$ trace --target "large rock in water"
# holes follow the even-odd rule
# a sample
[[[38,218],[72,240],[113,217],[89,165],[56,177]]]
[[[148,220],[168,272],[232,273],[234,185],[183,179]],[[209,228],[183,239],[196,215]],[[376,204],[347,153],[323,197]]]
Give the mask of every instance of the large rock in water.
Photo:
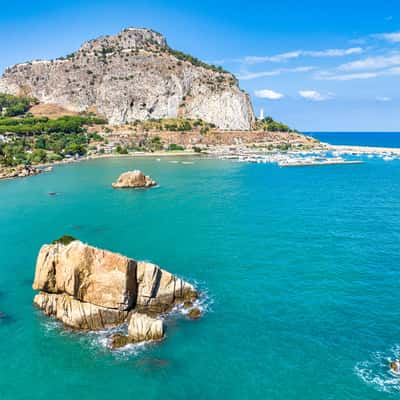
[[[42,246],[37,261],[33,288],[40,291],[34,298],[34,303],[48,315],[56,318],[69,327],[86,330],[98,330],[122,324],[130,314],[130,332],[136,332],[130,341],[160,339],[160,332],[164,330],[157,320],[145,318],[144,314],[154,315],[168,311],[176,304],[182,303],[186,300],[196,298],[197,292],[192,285],[150,263],[137,261],[119,254],[95,248],[76,240],[66,245],[60,243]]]
[[[78,51],[66,57],[49,61],[34,61],[20,64],[7,68],[0,82],[0,92],[30,95],[37,98],[41,103],[58,105],[71,112],[93,111],[106,117],[112,125],[118,125],[138,120],[182,117],[199,118],[222,129],[237,130],[250,130],[255,122],[254,113],[249,96],[239,88],[237,79],[230,73],[206,64],[192,57],[171,49],[162,35],[149,29],[128,28],[114,36],[104,36],[84,43]]]
[[[139,170],[132,170],[134,171],[129,171],[121,174],[116,182],[112,184],[112,188],[147,188],[158,184],[148,176],[146,176]]]

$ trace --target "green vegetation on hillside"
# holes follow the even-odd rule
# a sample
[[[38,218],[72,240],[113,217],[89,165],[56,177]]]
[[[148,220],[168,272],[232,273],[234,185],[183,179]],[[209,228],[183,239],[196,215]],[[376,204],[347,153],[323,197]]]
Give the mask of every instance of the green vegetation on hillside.
[[[57,239],[52,241],[52,244],[60,244],[67,245],[76,240],[78,240],[77,239],[70,235],[63,235],[63,236]]]
[[[34,136],[20,136],[14,137],[5,142],[0,142],[0,166],[15,166],[25,164],[35,164],[47,162],[61,161],[68,156],[73,156],[77,155],[82,156],[86,154],[92,142],[99,142],[104,141],[102,137],[95,133],[88,133],[84,132],[76,133],[64,133],[39,134]]]
[[[163,119],[151,119],[143,121],[136,121],[132,124],[135,128],[140,129],[147,131],[175,131],[179,132],[190,131],[203,130],[204,132],[216,127],[214,124],[205,122],[200,119],[176,118],[165,118]]]
[[[11,117],[22,115],[26,113],[29,109],[32,106],[38,102],[35,98],[29,97],[23,97],[15,96],[8,94],[0,93],[0,116]]]
[[[14,118],[0,118],[0,133],[13,133],[19,135],[36,135],[46,133],[76,133],[83,132],[83,126],[87,125],[104,124],[108,122],[101,118],[93,117],[71,116],[65,116],[57,119],[50,119],[46,117],[34,118],[36,117]]]
[[[201,67],[212,70],[216,72],[225,73],[229,73],[228,71],[224,70],[221,66],[217,66],[210,64],[208,64],[191,55],[185,53],[168,47],[168,52],[179,60],[182,61],[186,61],[191,63],[192,65]]]
[[[171,151],[183,151],[184,149],[184,147],[180,145],[175,144],[171,144],[168,146],[168,150]]]
[[[32,164],[59,161],[68,156],[81,156],[86,154],[91,142],[102,141],[102,137],[95,133],[87,133],[86,126],[108,123],[104,119],[92,116],[66,116],[55,119],[50,119],[46,117],[33,117],[28,112],[31,106],[37,103],[35,99],[27,97],[19,97],[0,93],[0,166],[11,167],[23,164]]]
[[[262,119],[258,119],[256,122],[256,129],[271,132],[297,132],[296,130],[292,129],[288,126],[287,125],[280,122],[274,121],[272,117],[269,116]]]

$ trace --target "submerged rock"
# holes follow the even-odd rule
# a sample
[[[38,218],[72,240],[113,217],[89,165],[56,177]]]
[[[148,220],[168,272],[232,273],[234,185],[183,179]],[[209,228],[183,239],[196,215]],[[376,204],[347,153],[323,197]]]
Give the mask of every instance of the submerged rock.
[[[128,327],[128,333],[129,339],[133,342],[149,341],[160,340],[164,337],[164,328],[163,321],[159,319],[152,318],[144,314],[134,312],[130,314],[129,322]]]
[[[188,317],[191,319],[199,319],[201,316],[201,310],[198,308],[191,308],[188,313]]]
[[[33,288],[39,292],[34,299],[34,304],[46,314],[55,317],[69,327],[82,330],[98,330],[116,326],[128,322],[129,342],[151,340],[160,340],[164,335],[164,326],[162,320],[149,317],[171,310],[174,305],[194,300],[197,296],[196,289],[190,284],[153,264],[134,260],[119,254],[90,246],[74,239],[68,245],[57,241],[53,244],[42,246],[37,259]],[[112,340],[111,347],[123,346],[124,338],[116,337]]]
[[[151,187],[156,185],[157,183],[148,176],[146,176],[139,170],[129,171],[121,174],[116,182],[112,184],[112,188],[146,188]]]
[[[110,346],[113,349],[115,349],[123,347],[130,343],[132,343],[131,342],[128,336],[118,333],[116,333],[111,337]]]

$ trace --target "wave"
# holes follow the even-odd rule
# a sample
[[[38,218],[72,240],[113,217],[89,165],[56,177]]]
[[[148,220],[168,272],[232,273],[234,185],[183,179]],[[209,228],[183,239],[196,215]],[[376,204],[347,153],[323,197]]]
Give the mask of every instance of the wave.
[[[160,342],[144,342],[133,344],[129,344],[123,347],[110,351],[110,345],[111,337],[116,333],[120,333],[126,335],[129,331],[126,323],[115,327],[99,331],[81,332],[66,328],[62,323],[54,318],[43,315],[42,324],[47,334],[51,335],[55,333],[64,336],[69,336],[77,340],[87,347],[88,346],[95,351],[105,353],[111,353],[113,357],[122,360],[137,356],[145,351]],[[200,295],[193,303],[193,307],[198,307],[203,315],[212,311],[213,300],[209,294],[208,290],[203,285],[195,281],[191,282],[199,291]],[[188,314],[189,310],[185,308],[180,304],[173,307],[171,311],[159,316],[165,321],[168,330],[168,321],[177,317]]]
[[[356,375],[365,383],[379,391],[388,393],[400,391],[400,376],[390,371],[389,362],[395,360],[400,359],[400,345],[396,345],[386,353],[382,352],[376,352],[372,353],[370,359],[357,363],[354,369]]]

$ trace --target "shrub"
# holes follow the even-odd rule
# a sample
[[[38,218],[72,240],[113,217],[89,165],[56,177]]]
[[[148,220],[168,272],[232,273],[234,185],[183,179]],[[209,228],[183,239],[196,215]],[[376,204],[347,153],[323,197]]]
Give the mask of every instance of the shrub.
[[[76,240],[78,240],[77,239],[70,235],[63,235],[63,236],[57,239],[52,241],[52,244],[60,244],[67,245]]]
[[[0,115],[3,114],[7,117],[12,117],[22,115],[28,111],[30,107],[38,102],[37,99],[30,97],[21,97],[15,96],[8,94],[0,93]]]
[[[173,151],[180,151],[184,150],[184,147],[176,144],[171,144],[168,146],[168,150]]]

